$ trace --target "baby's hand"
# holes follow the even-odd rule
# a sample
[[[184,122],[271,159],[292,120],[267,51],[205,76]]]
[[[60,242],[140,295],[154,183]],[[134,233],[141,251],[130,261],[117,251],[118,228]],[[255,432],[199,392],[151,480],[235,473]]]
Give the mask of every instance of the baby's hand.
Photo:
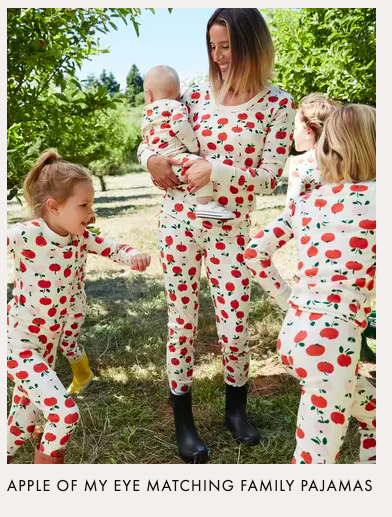
[[[151,259],[150,255],[149,255],[145,253],[139,253],[131,258],[131,269],[134,270],[141,272],[145,271],[148,266],[150,265]]]

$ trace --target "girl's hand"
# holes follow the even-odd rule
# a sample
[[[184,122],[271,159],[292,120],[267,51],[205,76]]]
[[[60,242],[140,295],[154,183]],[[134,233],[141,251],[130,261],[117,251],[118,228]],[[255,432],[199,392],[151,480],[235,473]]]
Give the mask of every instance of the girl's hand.
[[[141,272],[145,271],[150,264],[151,260],[151,256],[145,253],[139,253],[131,258],[131,269],[134,270]]]
[[[187,162],[186,161],[187,172],[186,172],[184,181],[187,182],[190,189],[190,192],[195,193],[202,187],[208,184],[211,180],[212,167],[210,162],[202,158]]]
[[[153,178],[158,187],[162,189],[173,188],[181,184],[181,182],[176,176],[173,171],[171,166],[174,165],[181,166],[182,162],[173,158],[165,156],[153,155],[148,159],[147,166],[148,170]]]

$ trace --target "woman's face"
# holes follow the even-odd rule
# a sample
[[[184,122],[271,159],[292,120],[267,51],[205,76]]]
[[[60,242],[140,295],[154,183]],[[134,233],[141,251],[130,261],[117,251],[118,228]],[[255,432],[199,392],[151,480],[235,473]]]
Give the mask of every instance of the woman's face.
[[[214,24],[211,28],[209,33],[210,41],[210,48],[211,56],[214,62],[219,66],[223,80],[225,80],[229,73],[231,58],[230,42],[228,30],[226,26],[222,25]]]

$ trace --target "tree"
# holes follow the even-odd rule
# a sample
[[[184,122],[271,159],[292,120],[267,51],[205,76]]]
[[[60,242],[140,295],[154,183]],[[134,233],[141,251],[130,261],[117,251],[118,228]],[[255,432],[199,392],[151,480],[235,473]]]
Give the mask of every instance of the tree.
[[[276,73],[275,82],[292,94],[296,102],[309,93],[315,91],[321,91],[340,101],[375,105],[376,101],[375,83],[376,79],[376,8],[303,8],[301,9],[267,9],[261,10],[266,17],[271,31],[277,55],[275,69]]]
[[[16,187],[36,157],[48,144],[53,135],[58,136],[57,145],[62,139],[62,131],[76,134],[80,124],[79,118],[87,118],[92,114],[113,108],[118,99],[109,95],[103,84],[93,88],[83,88],[75,73],[83,60],[93,55],[109,51],[100,47],[99,36],[117,28],[114,22],[117,18],[127,24],[131,22],[137,33],[139,29],[138,19],[142,10],[137,8],[10,8],[7,11],[7,27],[8,47],[7,51],[8,73],[7,86],[8,188]],[[81,94],[71,98],[65,93],[70,81]]]
[[[126,89],[125,94],[127,98],[130,105],[135,107],[135,98],[139,93],[143,92],[143,80],[137,67],[135,64],[133,64],[127,76],[126,81]]]

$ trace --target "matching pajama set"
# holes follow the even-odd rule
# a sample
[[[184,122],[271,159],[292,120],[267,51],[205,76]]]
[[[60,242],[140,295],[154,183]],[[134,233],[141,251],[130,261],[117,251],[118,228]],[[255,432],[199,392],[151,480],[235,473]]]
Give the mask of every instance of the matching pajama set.
[[[100,255],[125,265],[130,265],[132,256],[139,252],[133,248],[104,239],[86,230],[82,236],[61,236],[52,231],[41,218],[25,223],[18,224],[8,230],[7,246],[8,252],[13,254],[15,279],[12,299],[8,307],[8,338],[7,361],[8,376],[15,384],[8,422],[7,455],[12,457],[17,450],[30,436],[34,430],[39,411],[43,411],[46,421],[40,447],[41,452],[52,456],[61,455],[79,419],[79,410],[54,371],[57,346],[70,350],[67,355],[72,354],[74,340],[84,317],[86,302],[82,279],[88,253]]]
[[[371,311],[370,303],[375,291],[376,255],[376,182],[324,184],[310,194],[298,198],[250,242],[245,252],[246,262],[261,285],[281,307],[288,309],[279,337],[277,346],[281,361],[290,374],[300,380],[301,397],[297,420],[296,447],[292,463],[334,463],[338,455],[351,415],[358,421],[361,437],[360,462],[374,461],[376,456],[376,400],[375,389],[369,381],[358,373],[362,331],[367,326],[367,317]],[[298,260],[297,282],[291,291],[271,261],[273,253],[294,237],[296,241]]]
[[[249,239],[250,214],[255,208],[257,194],[272,192],[282,172],[291,147],[294,117],[294,106],[290,95],[276,87],[270,86],[244,104],[236,106],[217,105],[208,85],[190,87],[183,95],[182,101],[186,104],[189,113],[188,118],[200,144],[199,155],[212,163],[211,181],[214,185],[214,199],[236,215],[236,219],[228,221],[201,219],[195,217],[196,195],[189,192],[187,185],[166,189],[159,221],[158,238],[168,312],[167,366],[170,386],[173,392],[179,394],[187,392],[192,383],[194,363],[194,345],[198,322],[198,305],[201,265],[204,260],[215,311],[218,334],[223,356],[224,381],[234,386],[243,386],[247,381],[250,359],[247,324],[250,295],[250,273],[244,261],[244,251]],[[138,150],[139,161],[147,169],[147,159],[154,154],[145,137]],[[177,176],[181,177],[183,167],[173,167]]]

